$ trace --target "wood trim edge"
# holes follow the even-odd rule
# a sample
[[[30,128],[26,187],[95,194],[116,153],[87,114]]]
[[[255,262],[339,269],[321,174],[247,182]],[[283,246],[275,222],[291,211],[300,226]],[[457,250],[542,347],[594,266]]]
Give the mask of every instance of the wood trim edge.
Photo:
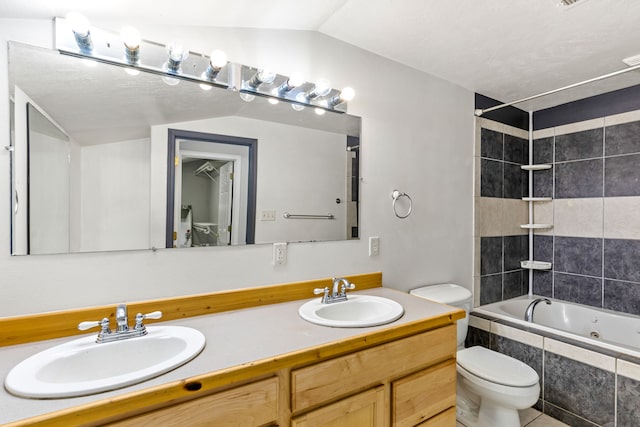
[[[174,297],[127,303],[130,314],[146,313],[158,310],[163,312],[162,321],[175,320],[191,317],[303,299],[312,297],[314,288],[328,286],[331,282],[330,277],[312,280],[231,290],[202,294]],[[83,321],[101,319],[106,317],[114,321],[116,304],[4,318],[0,318],[0,347],[82,334],[87,333],[77,330],[77,324]],[[382,272],[376,272],[349,276],[345,277],[357,286],[356,290],[365,290],[382,286]]]

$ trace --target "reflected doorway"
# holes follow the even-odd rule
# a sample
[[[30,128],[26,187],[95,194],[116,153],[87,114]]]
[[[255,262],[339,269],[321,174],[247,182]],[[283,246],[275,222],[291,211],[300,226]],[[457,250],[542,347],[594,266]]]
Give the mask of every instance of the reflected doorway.
[[[169,129],[169,155],[167,189],[167,247],[179,248],[205,246],[221,246],[254,243],[255,225],[256,152],[257,140],[245,138]]]

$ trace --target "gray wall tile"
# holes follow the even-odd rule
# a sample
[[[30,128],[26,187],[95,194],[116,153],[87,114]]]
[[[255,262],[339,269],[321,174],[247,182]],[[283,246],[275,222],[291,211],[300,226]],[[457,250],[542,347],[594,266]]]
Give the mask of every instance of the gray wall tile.
[[[534,235],[534,259],[539,261],[553,262],[553,236],[541,235]]]
[[[481,157],[503,160],[503,134],[489,129],[481,128]]]
[[[545,402],[544,407],[544,413],[555,419],[559,420],[569,426],[574,427],[599,427],[599,425],[595,424],[577,416],[570,412],[548,403],[549,402]],[[612,423],[611,425],[607,425],[607,427],[612,427],[613,425]]]
[[[603,128],[594,129],[562,135],[555,136],[555,161],[558,162],[574,160],[595,158],[603,156]]]
[[[546,351],[544,355],[544,394],[545,400],[562,409],[568,410],[590,421],[600,425],[614,422],[615,412],[615,375],[610,372]]]
[[[487,331],[470,326],[469,325],[467,336],[465,342],[465,347],[468,348],[474,346],[481,346],[489,349],[490,343],[490,333]]]
[[[636,196],[640,195],[640,154],[635,154],[616,157],[609,157],[604,160],[604,197],[632,196]]]
[[[481,159],[481,196],[486,197],[495,197],[499,198],[503,197],[503,169],[504,163],[500,161],[496,161],[484,159]]]
[[[602,239],[592,238],[566,237],[556,236],[554,247],[554,271],[572,273],[593,276],[602,276]]]
[[[616,239],[604,239],[604,277],[610,279],[615,279],[634,282],[640,282],[640,240]]]
[[[509,163],[504,163],[504,184],[503,197],[511,199],[520,199],[524,196],[528,195],[528,173],[521,169],[520,165],[517,165]]]
[[[528,140],[511,135],[505,134],[504,137],[504,160],[508,162],[512,162],[521,165],[529,163],[528,158]]]
[[[537,171],[533,173],[533,193],[534,197],[553,197],[554,193],[553,188],[553,183],[554,169],[549,169],[547,170]]]
[[[509,271],[521,269],[520,261],[528,259],[528,235],[518,235],[514,236],[504,236],[503,240],[504,246],[504,271]]]
[[[534,369],[538,375],[541,383],[543,376],[543,350],[499,335],[491,334],[491,349],[514,358],[526,364]]]
[[[554,293],[554,297],[562,300],[602,308],[602,279],[600,278],[558,273],[554,273],[554,280],[553,285]]]
[[[603,197],[603,159],[588,160],[555,164],[555,198],[574,198]]]
[[[553,297],[553,287],[552,283],[553,273],[550,271],[533,271],[533,293],[536,295],[545,296],[550,298]]]
[[[481,276],[480,281],[480,304],[482,305],[500,301],[502,300],[502,274],[493,274],[495,275]]]
[[[503,237],[481,237],[480,242],[480,268],[480,275],[499,273],[503,271]]]
[[[640,382],[623,376],[618,375],[617,393],[617,427],[637,427],[640,423]]]
[[[635,153],[640,153],[640,121],[605,127],[605,156]]]
[[[523,270],[519,270],[506,273],[503,273],[503,298],[504,300],[521,296],[528,292],[528,287],[525,287],[523,280]]]
[[[620,281],[605,280],[604,281],[604,303],[603,308],[636,315],[640,315],[640,283],[635,283]]]
[[[533,143],[534,150],[533,151],[533,164],[540,164],[553,163],[554,156],[553,155],[553,137],[549,137],[547,138],[542,138],[534,140]]]

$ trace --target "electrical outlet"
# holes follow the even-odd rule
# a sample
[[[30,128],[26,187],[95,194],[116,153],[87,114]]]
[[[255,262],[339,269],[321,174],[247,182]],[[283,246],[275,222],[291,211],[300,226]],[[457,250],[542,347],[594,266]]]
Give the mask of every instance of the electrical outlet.
[[[275,221],[275,210],[263,210],[261,213],[261,221]]]
[[[287,243],[273,243],[273,258],[272,262],[274,266],[283,265],[287,264]]]
[[[369,237],[369,256],[377,256],[379,255],[380,247],[380,242],[379,237],[375,236],[371,237]]]

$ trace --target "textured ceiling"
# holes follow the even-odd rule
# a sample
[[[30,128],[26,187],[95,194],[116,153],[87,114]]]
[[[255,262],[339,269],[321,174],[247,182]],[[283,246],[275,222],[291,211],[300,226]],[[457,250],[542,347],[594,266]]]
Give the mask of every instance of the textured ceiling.
[[[91,17],[100,16],[100,21],[228,27],[244,27],[317,31],[496,99],[510,101],[625,68],[622,59],[640,53],[640,0],[581,0],[571,7],[559,6],[559,0],[321,0],[181,0],[107,1],[43,0],[4,0],[0,5],[0,17],[31,18],[48,18],[62,15],[71,10],[77,10]],[[535,109],[563,102],[594,91],[571,92],[535,103],[523,104],[520,108]],[[640,74],[635,72],[623,78],[599,86],[599,91],[640,83]]]

